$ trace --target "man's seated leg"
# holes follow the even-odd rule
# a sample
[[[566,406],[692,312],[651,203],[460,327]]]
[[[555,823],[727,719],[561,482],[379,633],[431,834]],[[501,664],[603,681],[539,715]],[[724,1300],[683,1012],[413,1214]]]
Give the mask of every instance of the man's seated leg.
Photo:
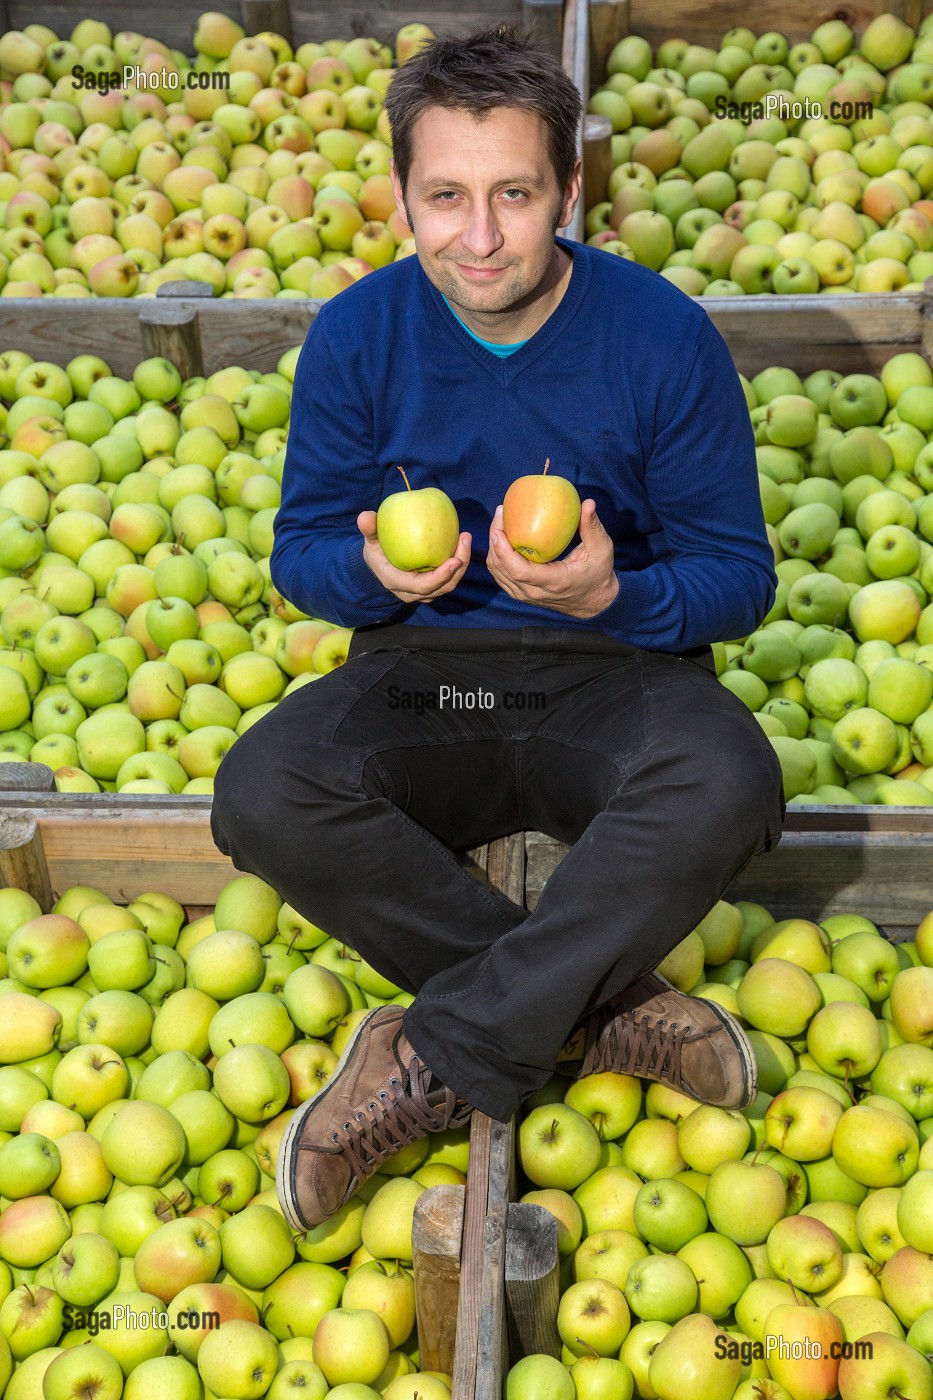
[[[212,818],[215,841],[238,866],[269,882],[301,913],[352,947],[392,982],[412,992],[443,968],[490,945],[528,912],[470,874],[453,853],[521,827],[514,785],[514,742],[486,711],[432,711],[428,715],[389,706],[388,685],[418,693],[428,680],[416,659],[386,651],[354,657],[345,667],[294,693],[240,738],[218,769]],[[468,1124],[472,1110],[468,1101],[436,1079],[405,1038],[402,1007],[386,1006],[362,1019],[327,1084],[294,1114],[279,1155],[277,1186],[282,1207],[295,1229],[309,1229],[333,1213],[387,1158],[418,1137]]]
[[[747,861],[779,839],[783,815],[782,776],[775,753],[749,711],[702,667],[689,660],[644,652],[631,672],[591,680],[564,712],[549,717],[525,749],[519,780],[527,823],[573,845],[548,881],[533,913],[482,956],[465,961],[426,984],[405,1021],[413,1047],[451,1084],[470,1082],[477,1105],[503,1120],[552,1073],[562,1053],[567,1071],[579,1074],[608,1069],[664,1081],[697,1098],[727,1106],[745,1105],[755,1097],[755,1060],[746,1036],[734,1018],[714,1004],[676,992],[653,972],[660,962],[706,915]],[[603,804],[584,829],[566,824],[563,793],[578,774],[600,774]],[[469,1051],[456,1065],[445,1053],[449,1042],[463,1044],[461,1025],[470,1026]]]

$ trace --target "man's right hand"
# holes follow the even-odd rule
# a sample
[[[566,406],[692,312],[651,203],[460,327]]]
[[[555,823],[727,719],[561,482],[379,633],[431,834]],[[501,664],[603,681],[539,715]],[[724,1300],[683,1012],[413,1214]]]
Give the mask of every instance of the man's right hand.
[[[405,603],[423,603],[452,591],[458,584],[470,560],[471,536],[469,532],[460,532],[456,553],[433,570],[421,571],[408,571],[397,568],[388,561],[378,541],[376,526],[376,511],[362,511],[357,518],[357,524],[364,538],[363,557],[371,570],[387,589]]]

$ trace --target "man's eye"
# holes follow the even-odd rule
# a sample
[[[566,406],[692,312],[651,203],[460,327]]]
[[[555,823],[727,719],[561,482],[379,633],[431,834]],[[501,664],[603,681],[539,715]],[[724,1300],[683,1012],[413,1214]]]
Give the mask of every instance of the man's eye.
[[[507,195],[513,195],[518,196],[519,199],[524,198],[525,192],[519,189],[512,188],[503,192]],[[507,202],[518,202],[515,200],[510,200]]]
[[[438,193],[434,196],[435,200],[443,202],[448,202],[448,198],[456,198],[456,193],[452,191],[443,191]]]

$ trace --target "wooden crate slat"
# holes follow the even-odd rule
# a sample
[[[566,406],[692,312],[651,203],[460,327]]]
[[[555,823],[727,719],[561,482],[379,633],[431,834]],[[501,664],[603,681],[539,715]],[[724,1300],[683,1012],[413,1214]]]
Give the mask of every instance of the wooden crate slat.
[[[27,347],[31,355],[63,365],[79,353],[100,354],[120,377],[128,377],[145,352],[140,317],[186,316],[195,308],[204,375],[233,364],[269,372],[284,352],[303,341],[323,302],[317,301],[178,298],[155,311],[154,299],[95,301],[91,315],[86,299],[0,299],[0,350]],[[784,364],[805,375],[818,368],[834,368],[843,373],[860,372],[878,373],[889,356],[910,349],[933,357],[933,278],[923,293],[860,294],[769,297],[697,298],[728,344],[737,368],[749,377],[769,365]]]
[[[892,938],[911,938],[919,921],[933,909],[933,821],[928,813],[925,821],[918,810],[905,808],[864,815],[862,828],[835,830],[818,829],[803,827],[804,814],[794,813],[776,850],[753,858],[723,895],[729,902],[741,899],[761,903],[777,919],[800,917],[819,920],[836,913],[860,913],[880,924]],[[538,832],[527,837],[526,898],[530,909],[536,905],[546,880],[568,848]],[[869,826],[869,821],[883,817],[885,822]]]

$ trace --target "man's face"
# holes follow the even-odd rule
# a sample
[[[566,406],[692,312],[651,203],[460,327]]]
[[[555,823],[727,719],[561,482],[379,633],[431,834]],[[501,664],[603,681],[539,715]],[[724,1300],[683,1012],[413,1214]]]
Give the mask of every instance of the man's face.
[[[560,190],[547,152],[545,124],[536,114],[513,108],[494,108],[481,120],[462,110],[431,107],[416,121],[413,160],[404,197],[393,167],[392,176],[398,212],[409,221],[416,238],[418,256],[428,277],[453,304],[472,313],[510,312],[529,302],[554,262],[554,231],[568,221],[579,190],[579,175],[575,173],[567,192]]]

